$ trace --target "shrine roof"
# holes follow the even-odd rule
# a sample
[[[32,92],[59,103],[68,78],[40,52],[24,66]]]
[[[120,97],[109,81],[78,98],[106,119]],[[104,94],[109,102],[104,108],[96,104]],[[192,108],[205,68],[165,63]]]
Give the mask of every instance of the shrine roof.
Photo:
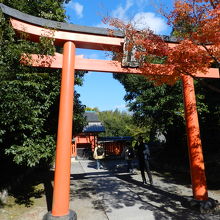
[[[84,114],[84,115],[86,118],[87,122],[100,122],[100,120],[98,118],[98,113],[94,111],[86,111]]]
[[[83,128],[83,133],[96,133],[105,132],[105,127],[102,125],[87,125],[87,126]]]
[[[99,143],[110,142],[119,142],[123,141],[121,142],[127,141],[129,142],[133,140],[134,139],[130,136],[115,136],[113,137],[99,137],[98,140]]]

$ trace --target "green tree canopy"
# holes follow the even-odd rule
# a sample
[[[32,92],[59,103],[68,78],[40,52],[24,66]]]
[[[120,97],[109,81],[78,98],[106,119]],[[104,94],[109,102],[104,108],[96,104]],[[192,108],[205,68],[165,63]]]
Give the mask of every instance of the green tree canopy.
[[[131,136],[135,138],[141,134],[148,138],[149,134],[149,130],[148,126],[143,126],[145,125],[138,126],[138,125],[134,123],[132,114],[127,113],[129,112],[124,111],[120,111],[117,109],[113,111],[112,110],[108,111],[99,112],[99,118],[102,122],[104,125],[105,129],[105,133],[102,134],[102,136]]]
[[[162,132],[166,137],[168,130],[178,126],[182,127],[184,114],[183,109],[181,88],[180,85],[172,86],[163,85],[158,87],[155,87],[152,82],[147,81],[143,76],[115,74],[114,78],[118,79],[123,85],[126,91],[125,99],[128,103],[129,110],[133,112],[134,119],[137,124],[144,126],[148,125],[150,129],[150,137],[153,142],[157,131]]]
[[[164,85],[156,87],[143,76],[116,74],[113,76],[122,83],[126,91],[125,99],[128,104],[127,105],[129,109],[133,114],[134,119],[137,124],[150,127],[150,141],[153,141],[158,132],[163,134],[166,138],[166,145],[170,151],[175,151],[179,153],[186,150],[186,137],[185,126],[184,111],[182,91],[182,85],[180,81],[173,86]],[[197,104],[197,108],[199,116],[202,139],[204,143],[204,150],[209,149],[209,150],[218,148],[220,142],[220,138],[216,136],[220,132],[219,113],[220,115],[219,107],[220,97],[212,90],[201,86],[201,84],[195,81]],[[206,80],[209,84],[212,83],[219,86],[219,80],[214,79]]]
[[[20,65],[19,61],[22,53],[53,54],[57,49],[50,43],[54,40],[43,38],[40,43],[36,43],[30,42],[25,39],[25,34],[23,39],[18,38],[10,25],[9,18],[0,12],[0,81],[0,156],[3,157],[7,156],[17,164],[33,167],[42,162],[51,162],[54,156],[58,114],[61,71],[41,68],[34,68]],[[10,7],[32,15],[63,22],[66,18],[63,3],[68,1],[54,0],[37,1],[17,0],[0,1]],[[75,91],[74,114],[74,132],[79,132],[83,126],[83,117],[84,107],[79,99],[79,94]],[[83,72],[76,72],[75,84],[82,85]]]

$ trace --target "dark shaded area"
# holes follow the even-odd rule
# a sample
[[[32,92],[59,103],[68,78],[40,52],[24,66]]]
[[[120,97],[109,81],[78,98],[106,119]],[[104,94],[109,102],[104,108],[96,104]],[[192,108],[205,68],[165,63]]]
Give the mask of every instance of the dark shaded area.
[[[9,195],[14,197],[17,204],[24,205],[27,207],[31,207],[35,198],[40,198],[45,195],[46,195],[47,208],[50,212],[52,208],[52,202],[53,188],[52,184],[53,178],[53,171],[51,171],[47,168],[27,168],[15,165],[13,163],[8,167],[7,172],[3,171],[4,166],[1,167],[1,171],[0,190],[6,189]],[[1,201],[0,206],[2,208],[6,205]],[[38,186],[39,184],[43,184],[42,186]],[[1,162],[5,164],[2,160]],[[8,164],[9,166],[9,161]]]
[[[29,207],[33,204],[32,197],[37,198],[41,198],[44,194],[46,195],[47,205],[48,211],[50,211],[52,207],[52,196],[53,188],[51,182],[53,178],[53,173],[49,171],[45,170],[37,169],[39,170],[34,170],[31,174],[27,175],[20,184],[10,190],[9,193],[11,195],[16,199],[15,202],[19,204],[23,204],[27,207]],[[42,188],[38,189],[37,190],[36,185],[43,183],[44,187],[44,189]]]
[[[171,157],[165,153],[164,152],[163,157],[171,158],[166,160],[168,161],[163,161],[163,158],[159,157],[158,156],[159,161],[155,160],[151,162],[152,168],[154,170],[160,173],[167,175],[172,178],[175,183],[180,184],[188,185],[191,184],[190,169],[189,164],[185,162],[184,162],[180,164],[180,160],[178,156],[172,155],[172,157]],[[220,171],[220,165],[217,161],[213,161],[211,160],[212,156],[209,156],[209,160],[205,158],[205,168],[206,178],[209,191],[210,190],[219,190],[220,188],[220,174],[219,169]],[[187,162],[188,162],[188,158],[185,158]]]
[[[43,181],[45,192],[47,206],[47,210],[49,211],[52,211],[52,207],[53,195],[53,189],[52,182],[54,178],[54,172],[52,171],[48,171],[47,173],[46,171],[43,179]]]
[[[151,155],[151,162],[150,160],[151,169],[156,171],[161,174],[166,175],[174,182],[178,184],[190,185],[191,183],[190,168],[189,161],[188,148],[186,143],[184,144],[179,139],[179,144],[172,145],[172,147],[167,147],[167,144],[161,145],[157,143],[150,143]],[[209,191],[210,190],[220,190],[220,165],[219,161],[220,155],[220,151],[216,150],[215,152],[206,150],[206,147],[203,147],[203,152],[205,167],[206,178]]]

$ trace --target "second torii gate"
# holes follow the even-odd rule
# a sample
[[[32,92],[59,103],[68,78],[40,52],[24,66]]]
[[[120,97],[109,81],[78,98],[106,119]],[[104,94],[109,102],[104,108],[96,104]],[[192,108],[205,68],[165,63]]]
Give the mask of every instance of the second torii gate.
[[[25,14],[1,4],[0,5],[2,11],[6,14],[10,16],[12,26],[18,34],[22,32],[27,33],[31,41],[39,41],[39,38],[43,36],[53,38],[55,45],[63,46],[63,54],[56,54],[53,56],[46,56],[43,58],[39,58],[38,55],[32,55],[31,65],[50,68],[62,68],[59,115],[56,153],[55,172],[53,202],[52,212],[48,214],[47,218],[51,220],[56,219],[77,219],[76,214],[69,209],[70,177],[70,157],[72,134],[74,79],[74,71],[79,70],[116,73],[138,74],[142,74],[140,70],[136,68],[123,68],[119,62],[102,60],[85,59],[81,56],[75,56],[75,48],[83,48],[101,50],[112,50],[112,46],[122,50],[124,42],[124,35],[120,32],[115,31],[110,37],[108,30],[103,28],[97,28],[81,26],[57,22],[40,18]],[[198,118],[193,80],[191,76],[182,75],[186,126],[188,141],[188,147],[193,195],[196,200],[208,200],[208,195],[206,181],[205,171],[199,127]],[[211,68],[206,75],[197,73],[195,77],[212,78],[220,78],[218,69]],[[174,46],[179,43],[169,41],[170,46]]]

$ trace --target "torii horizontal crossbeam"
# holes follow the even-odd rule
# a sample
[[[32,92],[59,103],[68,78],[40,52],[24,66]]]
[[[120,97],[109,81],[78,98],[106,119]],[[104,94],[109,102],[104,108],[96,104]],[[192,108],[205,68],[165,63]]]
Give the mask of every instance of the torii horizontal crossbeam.
[[[122,67],[120,62],[117,61],[107,60],[86,59],[81,56],[76,56],[76,60],[75,67],[76,70],[80,70],[98,72],[122,73],[125,73],[143,75],[143,72],[138,68],[124,68]],[[28,58],[31,58],[28,63],[24,57],[22,61],[23,63],[31,65],[32,66],[39,67],[58,68],[62,69],[63,55],[61,54],[57,53],[53,56],[44,56],[33,54]],[[208,78],[220,78],[219,71],[217,68],[210,68],[207,74],[201,73],[198,72],[195,76],[195,77]],[[156,65],[164,65],[162,64],[153,64]]]

